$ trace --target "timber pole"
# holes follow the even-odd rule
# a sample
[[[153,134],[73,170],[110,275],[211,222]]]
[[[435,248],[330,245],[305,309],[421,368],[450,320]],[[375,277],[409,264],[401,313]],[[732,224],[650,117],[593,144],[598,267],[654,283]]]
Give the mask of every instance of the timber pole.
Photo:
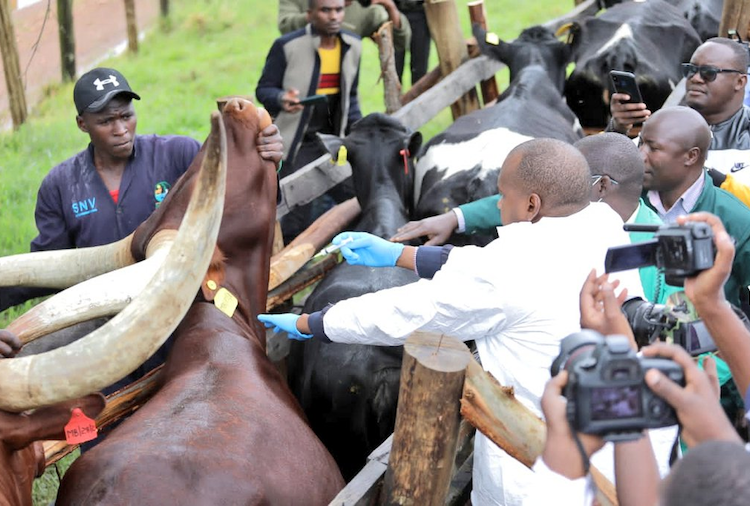
[[[58,29],[61,63],[62,80],[65,82],[74,81],[76,74],[75,37],[74,30],[72,0],[57,0],[57,7]]]
[[[718,35],[722,37],[727,37],[729,30],[737,30],[738,34],[743,41],[747,41],[750,36],[750,0],[724,0],[723,10]]]
[[[486,16],[486,11],[484,5],[484,0],[478,0],[468,3],[469,12],[471,23],[480,25],[485,31],[488,30]],[[495,76],[481,82],[480,87],[482,94],[482,100],[485,105],[490,102],[497,99],[499,92]]]
[[[8,93],[11,116],[14,129],[18,129],[25,121],[27,117],[27,108],[24,88],[21,76],[17,45],[12,20],[9,3],[5,0],[0,0],[0,53],[2,57],[6,85]]]
[[[455,0],[425,0],[424,5],[429,28],[435,42],[440,63],[440,67],[443,77],[447,76],[469,58],[465,40],[461,31],[457,8]],[[470,90],[451,106],[454,120],[479,108],[479,102],[475,88]]]
[[[392,447],[383,486],[382,503],[389,505],[411,505],[444,504],[450,487],[460,422],[459,403],[464,381],[466,366],[474,359],[465,344],[453,338],[432,334],[416,332],[407,339],[404,349],[398,407]]]
[[[392,114],[401,107],[400,95],[401,85],[396,70],[395,59],[395,55],[393,43],[393,23],[390,20],[381,26],[373,35],[373,39],[378,45],[380,65],[384,88],[384,95],[386,110],[386,114]]]
[[[128,51],[134,54],[138,52],[138,36],[135,0],[124,0],[125,8],[126,21],[128,44]]]

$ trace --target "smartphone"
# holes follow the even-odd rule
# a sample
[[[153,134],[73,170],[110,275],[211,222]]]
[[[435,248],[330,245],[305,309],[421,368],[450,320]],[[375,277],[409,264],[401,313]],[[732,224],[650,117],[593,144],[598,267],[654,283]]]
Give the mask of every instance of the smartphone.
[[[300,99],[298,102],[299,105],[303,105],[314,104],[320,102],[327,102],[327,95],[313,95]]]
[[[609,248],[605,258],[605,273],[617,272],[653,265],[656,263],[655,254],[658,241],[656,239],[634,244]]]
[[[628,94],[631,98],[625,103],[642,103],[643,100],[636,82],[636,79],[634,74],[630,72],[614,70],[610,70],[610,76],[614,89],[618,93],[623,93]]]

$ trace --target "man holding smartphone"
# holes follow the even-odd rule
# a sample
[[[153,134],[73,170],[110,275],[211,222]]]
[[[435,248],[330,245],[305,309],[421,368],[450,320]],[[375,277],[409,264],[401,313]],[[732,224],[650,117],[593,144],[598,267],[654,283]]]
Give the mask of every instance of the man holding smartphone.
[[[362,117],[359,105],[357,89],[361,51],[361,39],[355,34],[341,29],[344,16],[344,0],[308,0],[307,26],[276,39],[268,54],[264,68],[256,89],[256,96],[274,118],[284,138],[284,163],[279,176],[284,177],[324,154],[323,149],[318,145],[316,134],[321,133],[343,136],[354,122]],[[298,207],[282,218],[281,223],[285,242],[289,242],[332,205],[331,198],[326,195],[305,206]],[[334,200],[341,201],[354,195],[342,182],[330,192]],[[327,99],[304,105],[300,100],[315,95],[325,95]]]
[[[686,79],[685,104],[700,113],[711,128],[713,136],[709,149],[706,167],[716,169],[709,172],[717,185],[736,195],[746,203],[750,201],[742,197],[748,188],[733,188],[735,182],[750,185],[750,109],[743,104],[745,88],[747,83],[748,53],[746,46],[727,38],[717,37],[708,40],[696,49],[689,63],[682,63],[682,72]],[[634,124],[643,122],[652,114],[645,103],[639,102],[632,103],[630,95],[614,93],[610,102],[611,120],[606,130],[626,134]]]

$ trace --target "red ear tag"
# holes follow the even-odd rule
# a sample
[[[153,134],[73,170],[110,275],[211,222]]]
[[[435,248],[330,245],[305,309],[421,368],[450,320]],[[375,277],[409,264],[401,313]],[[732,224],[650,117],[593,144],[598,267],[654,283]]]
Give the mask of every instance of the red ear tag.
[[[72,412],[70,421],[65,426],[65,432],[66,442],[71,445],[83,443],[97,438],[97,429],[94,421],[83,413],[80,408],[74,408]]]
[[[403,156],[404,165],[405,175],[408,175],[408,158],[410,155],[410,151],[407,149],[403,149],[399,151],[399,154]]]

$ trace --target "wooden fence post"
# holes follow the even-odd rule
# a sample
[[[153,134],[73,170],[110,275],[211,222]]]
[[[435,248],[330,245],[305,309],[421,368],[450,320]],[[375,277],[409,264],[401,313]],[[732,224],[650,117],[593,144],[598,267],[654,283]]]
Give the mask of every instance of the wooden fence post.
[[[75,79],[76,73],[75,39],[74,30],[73,13],[72,0],[57,0],[58,34],[59,38],[62,78],[63,82],[71,81]]]
[[[484,0],[477,0],[468,3],[470,18],[472,24],[478,24],[485,30],[487,30],[486,11],[484,7]],[[498,87],[495,76],[493,76],[489,79],[480,82],[480,87],[482,94],[483,103],[486,104],[496,99],[499,95]]]
[[[417,332],[407,339],[404,349],[398,407],[392,447],[384,482],[383,504],[394,505],[409,505],[444,504],[450,486],[460,421],[459,408],[466,367],[473,358],[465,344],[451,337]]]
[[[429,28],[436,45],[441,70],[443,77],[447,76],[469,58],[465,40],[461,31],[455,0],[425,0],[424,5]],[[456,102],[451,107],[454,119],[480,108],[476,89],[472,88]]]
[[[374,41],[378,44],[381,73],[381,78],[383,79],[386,114],[391,114],[398,110],[401,106],[400,95],[401,85],[396,71],[394,47],[393,44],[393,23],[389,21],[381,26],[373,35]]]
[[[24,89],[21,74],[16,40],[10,10],[9,3],[4,0],[0,0],[0,53],[2,57],[6,86],[8,91],[10,111],[14,129],[18,129],[25,121],[27,116],[27,108]]]
[[[124,0],[125,7],[126,21],[128,44],[128,51],[134,54],[138,52],[138,35],[135,5],[135,0]]]
[[[727,37],[728,30],[735,29],[743,41],[747,41],[750,36],[750,0],[724,0],[723,11],[718,35],[722,37]]]

